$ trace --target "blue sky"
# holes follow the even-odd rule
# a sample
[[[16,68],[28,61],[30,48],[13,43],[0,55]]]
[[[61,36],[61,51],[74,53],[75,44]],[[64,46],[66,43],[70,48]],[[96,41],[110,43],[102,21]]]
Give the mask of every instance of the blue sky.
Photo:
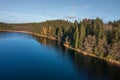
[[[76,20],[80,20],[86,18],[94,18],[99,17],[105,21],[116,20],[120,19],[120,0],[0,0],[0,22],[14,23],[18,23],[35,22],[39,22],[49,20],[58,19],[62,19],[67,20],[67,19],[72,21],[76,19]]]

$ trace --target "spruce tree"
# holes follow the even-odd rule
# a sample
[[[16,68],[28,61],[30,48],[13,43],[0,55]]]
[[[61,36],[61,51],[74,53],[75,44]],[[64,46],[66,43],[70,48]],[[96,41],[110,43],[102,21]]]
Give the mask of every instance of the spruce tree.
[[[75,26],[75,31],[73,35],[73,40],[72,44],[74,48],[78,48],[78,39],[79,35],[78,30],[78,22],[76,20],[74,24]]]
[[[83,47],[83,43],[85,39],[86,34],[86,30],[84,25],[82,21],[80,24],[79,30],[80,28],[79,33],[79,48],[82,48]]]

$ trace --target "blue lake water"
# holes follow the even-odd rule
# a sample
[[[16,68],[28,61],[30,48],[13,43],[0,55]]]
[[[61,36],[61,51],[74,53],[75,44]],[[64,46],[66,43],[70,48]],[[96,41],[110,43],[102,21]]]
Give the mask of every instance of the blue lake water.
[[[61,45],[55,41],[48,39],[31,35],[29,34],[18,33],[0,32],[0,80],[120,80],[120,66],[114,65],[105,61],[90,57],[76,52],[72,50],[66,48]]]

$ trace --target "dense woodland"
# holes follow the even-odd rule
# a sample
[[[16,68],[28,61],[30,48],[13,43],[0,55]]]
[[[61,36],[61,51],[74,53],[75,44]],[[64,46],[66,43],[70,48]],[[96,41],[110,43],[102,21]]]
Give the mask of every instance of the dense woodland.
[[[99,57],[104,58],[116,60],[119,60],[120,62],[120,20],[111,22],[105,23],[99,18],[95,18],[97,19],[85,19],[79,22],[78,21],[72,22],[61,20],[53,20],[39,23],[35,23],[17,24],[10,24],[0,23],[0,30],[17,30],[28,31],[36,33],[47,36],[51,37],[56,39],[63,44],[67,44],[69,46],[77,49],[84,50],[90,54],[93,54]]]

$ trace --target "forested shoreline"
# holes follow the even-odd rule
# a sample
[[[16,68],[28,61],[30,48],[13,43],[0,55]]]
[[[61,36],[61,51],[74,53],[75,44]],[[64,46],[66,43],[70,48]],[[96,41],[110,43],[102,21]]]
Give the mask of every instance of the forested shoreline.
[[[106,23],[103,22],[102,19],[98,18],[94,19],[83,19],[82,21],[78,22],[79,21],[71,22],[63,20],[54,20],[38,23],[32,23],[16,24],[12,24],[0,23],[0,30],[11,30],[22,31],[26,31],[30,32],[35,33],[46,36],[53,38],[57,40],[61,43],[78,50],[83,50],[89,54],[95,55],[96,56],[100,58],[110,59],[113,60],[120,61],[120,20],[115,21]]]

